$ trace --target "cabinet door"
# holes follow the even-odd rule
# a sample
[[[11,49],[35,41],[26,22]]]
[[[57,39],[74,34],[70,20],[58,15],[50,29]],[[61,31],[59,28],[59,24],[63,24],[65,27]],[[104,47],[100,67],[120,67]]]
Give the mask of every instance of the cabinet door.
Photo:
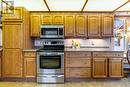
[[[63,15],[58,15],[54,14],[52,20],[53,24],[64,24],[64,19]]]
[[[41,16],[42,24],[52,24],[52,15],[50,14],[44,14]]]
[[[39,37],[40,35],[40,31],[41,19],[40,15],[34,14],[30,16],[32,17],[30,18],[31,22],[31,36],[34,37]]]
[[[65,18],[65,37],[74,37],[75,35],[75,15],[66,15]]]
[[[23,63],[21,55],[21,50],[19,49],[4,49],[3,52],[2,67],[2,73],[3,77],[22,77],[22,70],[23,72],[22,67],[22,63]]]
[[[19,7],[16,7],[14,10],[14,12],[10,14],[3,14],[3,21],[15,21],[22,20],[23,16],[22,13],[23,15],[23,8]]]
[[[8,22],[10,23],[6,22],[8,23],[3,23],[3,48],[21,48],[21,47],[22,43],[21,45],[22,41],[22,23],[16,23]]]
[[[28,58],[24,58],[24,77],[36,77],[36,63],[35,58],[30,58],[32,57]]]
[[[93,77],[96,78],[102,78],[107,77],[107,58],[93,58]]]
[[[88,15],[88,36],[91,37],[100,37],[100,27],[101,29],[100,24],[100,15],[96,14],[98,15],[94,14],[90,14],[92,15]]]
[[[82,37],[86,37],[87,35],[87,29],[86,24],[87,26],[86,20],[86,16],[84,15],[76,15],[76,36]]]
[[[123,58],[110,58],[109,61],[109,77],[118,77],[116,78],[120,77],[123,77]]]
[[[113,25],[114,19],[114,15],[108,14],[110,15],[104,15],[106,14],[102,15],[102,36],[104,37],[108,37],[113,36],[113,29],[114,29]]]

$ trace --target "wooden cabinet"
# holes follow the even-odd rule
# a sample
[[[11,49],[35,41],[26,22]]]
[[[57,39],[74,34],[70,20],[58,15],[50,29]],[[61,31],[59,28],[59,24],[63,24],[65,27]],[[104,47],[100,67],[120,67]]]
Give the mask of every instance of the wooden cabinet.
[[[36,53],[34,52],[29,51],[31,52],[24,52],[23,57],[24,55],[24,77],[31,78],[32,77],[36,77]]]
[[[89,52],[66,52],[65,55],[65,74],[66,78],[90,78],[91,76],[91,53]]]
[[[2,59],[2,54],[0,50],[0,79],[1,77],[2,71],[1,73],[2,69],[1,71],[2,67],[2,63],[1,61]]]
[[[43,14],[41,17],[42,24],[52,24],[52,15],[50,14]]]
[[[103,14],[102,17],[102,37],[108,37],[113,36],[113,31],[114,29],[113,30],[114,26],[114,22],[113,24],[114,20],[114,15],[112,14]]]
[[[14,9],[14,13],[8,14],[4,14],[3,17],[3,21],[22,21],[23,17],[23,8],[19,7],[18,7]]]
[[[74,37],[75,35],[75,15],[65,15],[65,37]]]
[[[43,14],[42,17],[42,24],[64,24],[64,19],[63,15],[55,14]]]
[[[100,15],[98,14],[89,14],[88,17],[88,37],[100,37],[101,35],[100,31],[101,33],[100,27],[101,29],[101,25],[100,21],[101,23],[100,19]]]
[[[10,48],[21,48],[22,46],[21,42],[22,44],[22,23],[16,22],[4,22],[3,25],[3,48],[7,48],[5,49]]]
[[[123,77],[123,51],[122,53],[118,52],[94,52],[93,55],[94,59],[93,57],[93,77],[95,78],[110,77],[119,78]]]
[[[66,68],[65,72],[66,71],[65,77],[66,75],[66,78],[90,78],[91,76],[91,68]]]
[[[113,78],[120,77],[118,78],[123,77],[123,58],[110,58],[109,61],[109,77],[115,77]]]
[[[93,58],[93,77],[96,78],[102,78],[107,77],[107,58]]]
[[[40,37],[40,30],[41,20],[41,16],[38,14],[31,14],[30,18],[31,22],[31,37]]]
[[[4,49],[3,52],[2,67],[2,73],[3,77],[22,77],[23,68],[21,67],[23,67],[22,64],[23,63],[20,49]]]
[[[76,36],[81,37],[86,37],[87,35],[87,16],[85,15],[76,15]]]

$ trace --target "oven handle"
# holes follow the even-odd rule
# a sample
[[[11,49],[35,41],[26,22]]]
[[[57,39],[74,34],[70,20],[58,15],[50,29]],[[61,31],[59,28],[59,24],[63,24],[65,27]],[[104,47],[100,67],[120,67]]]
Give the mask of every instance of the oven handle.
[[[43,53],[43,55],[64,55],[64,53],[51,53],[47,52],[49,53]]]

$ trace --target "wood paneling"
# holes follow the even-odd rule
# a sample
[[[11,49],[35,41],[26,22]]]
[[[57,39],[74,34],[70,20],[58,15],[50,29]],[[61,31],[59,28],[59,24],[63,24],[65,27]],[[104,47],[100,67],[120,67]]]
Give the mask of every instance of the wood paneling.
[[[101,25],[100,21],[101,23],[100,19],[100,15],[98,14],[89,14],[88,17],[88,37],[100,37],[101,36],[100,32],[101,30],[100,31]]]
[[[21,67],[23,67],[22,64],[23,63],[20,49],[4,49],[3,52],[2,67],[2,76],[5,77],[22,77],[23,68]]]
[[[102,17],[102,36],[104,37],[108,37],[113,36],[113,31],[114,25],[113,21],[114,23],[114,15],[112,14],[103,14]]]
[[[4,21],[3,26],[3,48],[21,48],[22,46],[22,30],[23,26],[22,28],[22,23],[12,22],[7,22],[5,23]]]
[[[65,15],[65,37],[74,37],[75,35],[75,15]]]
[[[40,37],[40,30],[41,20],[41,16],[37,14],[31,14],[30,18],[31,22],[31,36],[34,37]]]
[[[119,77],[123,77],[123,58],[110,58],[109,61],[109,77],[115,77],[113,78]]]
[[[76,36],[82,37],[86,37],[87,35],[87,20],[86,15],[76,15]]]
[[[93,58],[93,77],[96,78],[103,78],[107,77],[107,58]]]

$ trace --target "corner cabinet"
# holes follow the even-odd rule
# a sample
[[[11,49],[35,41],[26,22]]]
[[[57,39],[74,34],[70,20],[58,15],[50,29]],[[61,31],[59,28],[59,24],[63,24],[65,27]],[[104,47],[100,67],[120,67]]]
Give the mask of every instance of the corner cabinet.
[[[32,14],[30,15],[31,27],[31,37],[40,37],[40,31],[41,19],[41,15],[37,14]]]
[[[24,65],[24,71],[23,69],[24,73],[24,77],[29,78],[36,78],[36,52],[30,51],[25,51],[24,53],[23,51]]]
[[[65,37],[74,37],[75,35],[75,15],[65,15]]]
[[[102,14],[102,30],[101,34],[102,32],[102,37],[112,37],[113,35],[113,31],[114,25],[113,21],[114,23],[114,15],[112,14]]]
[[[3,52],[2,67],[2,76],[5,77],[22,77],[23,67],[22,69],[23,65],[22,67],[23,62],[20,49],[4,49]]]
[[[101,37],[101,32],[100,34],[101,30],[101,22],[100,24],[101,20],[100,22],[101,17],[100,19],[101,15],[97,14],[88,14],[88,37],[97,37],[95,38]]]

